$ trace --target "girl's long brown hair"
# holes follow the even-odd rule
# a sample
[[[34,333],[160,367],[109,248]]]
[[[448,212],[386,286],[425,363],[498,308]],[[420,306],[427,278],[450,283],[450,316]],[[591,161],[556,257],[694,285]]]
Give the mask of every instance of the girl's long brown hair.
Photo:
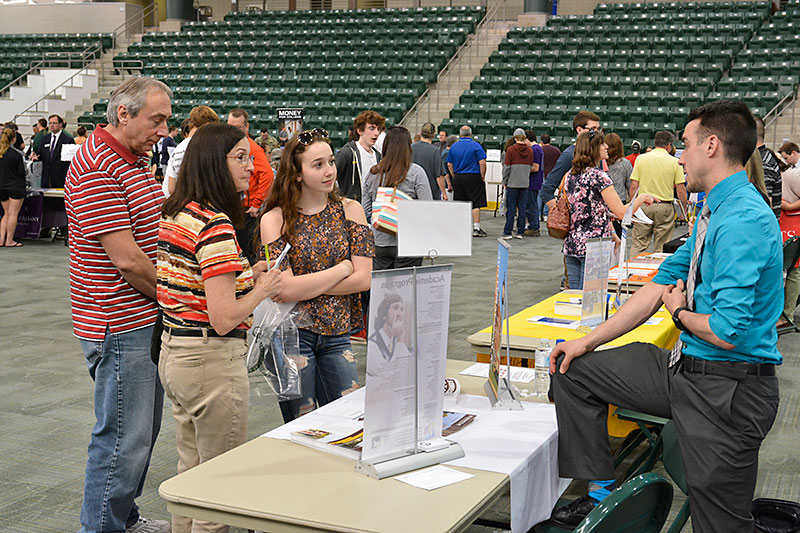
[[[599,131],[593,130],[581,133],[577,138],[572,163],[571,174],[575,176],[579,175],[585,170],[596,166],[600,155],[600,148],[604,141],[604,135]]]
[[[411,137],[407,128],[400,126],[394,126],[387,129],[383,147],[383,151],[381,161],[370,169],[370,172],[378,177],[379,186],[390,187],[395,187],[405,180],[412,163]]]
[[[330,145],[329,138],[316,133],[312,137],[312,141],[307,145],[300,142],[297,135],[287,142],[284,148],[269,196],[262,206],[261,211],[262,215],[276,207],[281,208],[283,221],[281,232],[287,242],[291,243],[296,235],[296,224],[299,218],[299,214],[297,206],[302,190],[302,184],[297,178],[302,174],[302,161],[301,157],[308,147],[317,142],[323,142]],[[335,186],[333,191],[328,195],[329,199],[338,203],[342,201],[337,189]],[[257,230],[255,236],[256,246],[261,247],[260,230]]]

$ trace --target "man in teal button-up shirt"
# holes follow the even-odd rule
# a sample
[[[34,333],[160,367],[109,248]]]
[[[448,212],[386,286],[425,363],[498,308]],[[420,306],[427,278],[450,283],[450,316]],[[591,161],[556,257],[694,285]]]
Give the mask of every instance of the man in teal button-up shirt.
[[[690,239],[664,263],[653,281],[638,291],[615,315],[583,338],[559,344],[550,357],[559,430],[560,476],[590,480],[590,494],[552,512],[554,522],[575,526],[614,486],[615,475],[606,432],[606,410],[609,403],[674,420],[687,478],[694,532],[753,531],[751,504],[757,476],[758,450],[776,415],[779,395],[775,366],[782,362],[774,326],[782,310],[782,244],[776,219],[748,178],[743,168],[756,146],[756,124],[745,104],[730,100],[710,103],[691,111],[683,137],[685,148],[681,158],[690,192],[706,192],[710,214],[699,258],[692,303],[688,305],[685,291],[700,221]],[[599,352],[593,350],[639,326],[663,305],[673,316],[683,344],[682,360],[670,367],[671,352],[643,342]]]

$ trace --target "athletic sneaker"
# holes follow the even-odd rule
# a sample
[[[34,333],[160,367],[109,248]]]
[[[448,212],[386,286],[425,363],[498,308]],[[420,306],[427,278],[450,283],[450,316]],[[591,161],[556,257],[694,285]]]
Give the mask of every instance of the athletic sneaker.
[[[513,235],[513,238],[520,239],[522,239],[524,235],[517,233]]]
[[[170,533],[172,530],[171,523],[167,521],[150,519],[140,516],[136,523],[126,529],[126,533]]]
[[[473,237],[486,237],[487,235],[487,233],[483,230],[479,228],[477,229],[473,229]]]
[[[510,240],[514,237],[510,234],[502,234],[501,237],[502,239],[506,240]]]

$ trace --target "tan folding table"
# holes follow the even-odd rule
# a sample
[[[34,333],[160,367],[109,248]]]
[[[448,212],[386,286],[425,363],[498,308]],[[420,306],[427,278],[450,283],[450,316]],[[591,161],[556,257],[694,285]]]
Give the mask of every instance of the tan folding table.
[[[505,474],[459,467],[475,477],[432,491],[423,490],[392,479],[375,480],[354,472],[354,461],[305,447],[289,441],[260,437],[162,483],[158,493],[167,500],[168,511],[177,514],[240,527],[273,532],[326,531],[391,532],[423,531],[428,532],[462,531],[510,489],[509,477]],[[484,378],[457,376],[465,394],[483,395]],[[453,376],[474,362],[447,360],[447,375]],[[526,384],[514,384],[523,389]]]

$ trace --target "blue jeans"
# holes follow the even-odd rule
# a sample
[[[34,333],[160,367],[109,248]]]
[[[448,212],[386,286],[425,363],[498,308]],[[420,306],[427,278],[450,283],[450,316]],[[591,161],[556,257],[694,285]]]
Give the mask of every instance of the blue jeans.
[[[507,209],[506,216],[506,221],[503,234],[507,235],[511,235],[513,229],[515,217],[517,218],[517,234],[523,235],[525,228],[525,219],[527,195],[527,189],[517,188],[512,188],[508,187],[505,192]]]
[[[564,255],[567,274],[568,285],[569,289],[576,289],[583,290],[583,280],[585,256],[581,257]]]
[[[529,229],[540,230],[539,205],[539,190],[528,190],[527,205],[526,213],[527,215],[527,226]]]
[[[96,421],[89,444],[85,478],[84,497],[80,517],[82,533],[123,531],[139,519],[139,511],[133,499],[141,495],[153,447],[161,425],[164,392],[158,377],[157,368],[150,359],[150,344],[153,331],[153,326],[121,334],[112,334],[107,328],[104,341],[80,341],[90,375],[95,382],[94,401]]]
[[[299,349],[303,360],[299,362],[302,398],[280,402],[281,411],[286,423],[298,417],[335,400],[359,387],[355,357],[351,349],[349,334],[330,336],[320,334],[304,329],[298,329],[299,337]]]

